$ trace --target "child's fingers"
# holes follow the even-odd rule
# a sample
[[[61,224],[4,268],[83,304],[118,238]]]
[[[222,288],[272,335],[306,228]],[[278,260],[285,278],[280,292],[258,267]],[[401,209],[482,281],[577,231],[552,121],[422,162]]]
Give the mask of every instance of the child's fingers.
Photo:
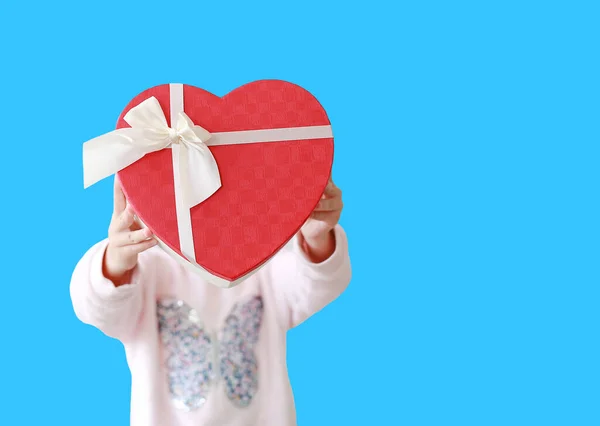
[[[316,212],[326,212],[340,210],[343,208],[343,203],[340,197],[334,198],[321,199],[315,209]]]
[[[336,197],[341,195],[341,190],[330,180],[327,185],[324,191],[324,195],[328,196],[329,197]]]
[[[120,248],[128,255],[133,256],[139,254],[148,249],[156,245],[158,240],[154,239],[144,241],[134,244],[125,246]]]
[[[121,187],[119,180],[117,176],[115,176],[114,181],[114,214],[119,215],[126,209],[127,205],[126,199]]]
[[[335,212],[327,211],[316,211],[311,214],[311,218],[317,221],[324,222],[331,225],[334,225],[339,217],[339,213]]]
[[[134,230],[146,229],[142,227],[134,218],[134,220],[131,226],[130,225],[130,229],[136,231]]]
[[[114,229],[117,233],[121,231],[126,230],[134,223],[134,217],[133,213],[128,206],[116,219]]]
[[[135,244],[142,242],[149,239],[152,235],[152,232],[148,229],[141,229],[136,231],[122,232],[118,233],[112,238],[111,242],[117,247]]]

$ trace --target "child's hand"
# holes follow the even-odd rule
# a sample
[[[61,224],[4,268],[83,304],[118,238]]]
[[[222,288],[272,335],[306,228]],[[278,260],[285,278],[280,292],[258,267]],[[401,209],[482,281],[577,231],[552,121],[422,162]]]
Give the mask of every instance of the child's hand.
[[[152,232],[148,229],[142,229],[135,223],[133,213],[127,203],[119,182],[117,177],[115,177],[114,194],[114,209],[108,233],[109,242],[104,256],[103,271],[105,277],[109,279],[117,286],[126,283],[130,276],[130,272],[137,266],[138,254],[157,244],[156,239],[152,238]]]
[[[311,259],[315,262],[320,262],[326,260],[335,251],[335,239],[332,231],[339,221],[343,207],[342,196],[342,191],[330,180],[319,203],[309,219],[301,229],[301,234],[304,250]]]

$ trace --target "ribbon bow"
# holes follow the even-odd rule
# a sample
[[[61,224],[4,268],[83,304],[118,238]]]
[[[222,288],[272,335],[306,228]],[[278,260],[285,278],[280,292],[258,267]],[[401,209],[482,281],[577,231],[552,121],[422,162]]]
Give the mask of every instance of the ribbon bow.
[[[115,130],[91,140],[83,144],[84,186],[86,188],[134,163],[149,153],[171,147],[179,153],[179,179],[183,201],[186,208],[191,208],[207,199],[222,186],[216,161],[206,143],[211,138],[211,134],[200,126],[195,125],[185,112],[178,112],[175,128],[169,127],[161,106],[155,97],[151,97],[133,108],[125,115],[124,120],[132,127]]]

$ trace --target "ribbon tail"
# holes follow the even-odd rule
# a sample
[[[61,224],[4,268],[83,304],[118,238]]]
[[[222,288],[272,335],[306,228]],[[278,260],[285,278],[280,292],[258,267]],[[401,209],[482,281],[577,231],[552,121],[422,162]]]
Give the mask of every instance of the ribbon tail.
[[[184,204],[187,208],[191,208],[203,202],[215,193],[221,186],[220,174],[216,160],[208,148],[202,149],[191,147],[185,144],[180,144],[180,168],[183,199]]]
[[[109,176],[114,174],[137,161],[145,155],[149,150],[142,145],[133,144],[133,141],[140,138],[143,134],[143,130],[130,128],[123,128],[103,135],[90,140],[83,144],[83,163],[84,189]]]

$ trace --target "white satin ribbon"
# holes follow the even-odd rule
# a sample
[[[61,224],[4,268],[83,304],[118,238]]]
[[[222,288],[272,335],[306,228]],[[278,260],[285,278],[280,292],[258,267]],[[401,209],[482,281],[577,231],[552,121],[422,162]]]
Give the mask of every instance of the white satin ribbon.
[[[217,164],[211,152],[206,145],[211,136],[209,132],[199,126],[194,125],[188,116],[182,110],[172,116],[177,118],[175,127],[169,128],[164,114],[157,99],[151,97],[130,110],[123,118],[132,128],[118,129],[84,143],[83,148],[84,178],[84,187],[86,188],[134,163],[148,153],[161,150],[170,146],[177,146],[180,165],[178,180],[182,190],[183,201],[186,207],[190,208],[209,198],[222,185]]]
[[[222,186],[218,166],[208,146],[212,146],[299,140],[332,138],[331,125],[212,133],[193,123],[183,110],[183,84],[170,84],[170,111],[175,127],[169,127],[165,116],[157,99],[152,97],[142,102],[127,113],[123,119],[132,127],[118,129],[85,142],[83,146],[84,189],[136,162],[146,154],[168,148],[172,149],[175,200],[181,252],[192,264],[203,270],[196,262],[193,238],[190,209],[208,198]]]

